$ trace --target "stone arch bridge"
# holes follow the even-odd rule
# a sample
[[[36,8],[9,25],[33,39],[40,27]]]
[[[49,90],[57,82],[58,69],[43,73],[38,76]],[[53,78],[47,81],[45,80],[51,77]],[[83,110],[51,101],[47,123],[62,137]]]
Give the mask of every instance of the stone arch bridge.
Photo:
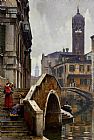
[[[47,121],[47,125],[51,124],[51,125],[55,124],[60,124],[61,122],[61,106],[60,102],[61,98],[61,88],[59,84],[55,78],[55,77],[52,76],[47,74],[43,74],[35,85],[32,86],[29,91],[24,100],[24,106],[25,110],[24,114],[25,119],[31,128],[32,132],[33,130],[37,130],[36,131],[32,133],[37,133],[37,135],[42,135],[42,131],[41,130],[45,129],[46,123]],[[31,113],[32,112],[34,113]]]
[[[24,100],[24,116],[25,120],[29,126],[34,135],[41,136],[43,135],[43,130],[49,125],[56,125],[60,126],[62,121],[61,112],[61,101],[63,93],[64,93],[68,90],[71,88],[63,88],[63,91],[55,77],[51,75],[47,74],[43,74],[37,82],[36,84],[31,87],[29,91]]]

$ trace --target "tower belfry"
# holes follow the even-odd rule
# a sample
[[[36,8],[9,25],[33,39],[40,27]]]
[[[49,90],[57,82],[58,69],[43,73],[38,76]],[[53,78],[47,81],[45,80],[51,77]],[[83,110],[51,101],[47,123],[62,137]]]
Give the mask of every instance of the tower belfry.
[[[79,7],[78,5],[77,7],[77,11],[76,15],[72,18],[72,50],[73,54],[82,55],[84,55],[84,30],[85,22],[84,17],[80,14]]]

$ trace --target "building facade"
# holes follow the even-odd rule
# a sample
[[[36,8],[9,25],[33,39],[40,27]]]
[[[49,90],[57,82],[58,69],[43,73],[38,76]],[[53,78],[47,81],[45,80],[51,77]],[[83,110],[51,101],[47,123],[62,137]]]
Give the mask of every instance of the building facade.
[[[16,0],[17,2],[17,24],[16,28],[17,32],[16,36],[17,52],[17,71],[16,76],[17,74],[17,79],[16,83],[19,84],[16,86],[20,87],[19,86],[27,88],[30,87],[31,75],[31,65],[30,56],[32,41],[32,36],[30,27],[29,18],[29,1],[27,0]],[[20,80],[22,84],[23,85],[18,85],[20,84],[19,82],[19,78]]]
[[[91,51],[92,57],[91,56],[92,63],[92,92],[94,92],[94,34],[92,37],[91,35],[92,47],[92,53]]]
[[[29,24],[29,15],[28,17],[29,7],[28,2],[27,0],[25,1],[17,0],[19,1],[11,0],[2,1],[4,0],[0,1],[0,67],[0,75],[4,77],[10,81],[14,83],[16,88],[28,88],[29,86],[31,74],[30,51],[31,46],[32,42],[31,41],[32,39],[31,32]],[[28,31],[23,29],[22,25],[28,28]],[[26,37],[23,35],[24,33],[26,36]],[[19,18],[21,16],[20,20]],[[27,24],[24,23],[26,22]],[[17,15],[21,15],[19,16]],[[20,14],[19,13],[20,11]],[[26,35],[27,34],[29,35]]]
[[[50,54],[46,55],[42,54],[41,67],[41,71],[43,75],[43,73],[52,74],[52,72],[51,68],[54,67],[54,66],[59,64],[60,62],[61,64],[62,59],[63,59],[65,58],[61,56],[63,55],[64,56],[71,55],[72,53],[73,52],[69,52],[68,48],[64,49],[63,47],[63,51],[60,51],[54,52]]]
[[[73,58],[68,59],[63,63],[56,66],[54,66],[53,70],[53,74],[58,80],[61,86],[75,86],[83,89],[90,90],[91,88],[91,61],[89,60],[85,60],[83,61],[79,60],[76,56],[74,61],[73,59],[75,58],[71,59]]]

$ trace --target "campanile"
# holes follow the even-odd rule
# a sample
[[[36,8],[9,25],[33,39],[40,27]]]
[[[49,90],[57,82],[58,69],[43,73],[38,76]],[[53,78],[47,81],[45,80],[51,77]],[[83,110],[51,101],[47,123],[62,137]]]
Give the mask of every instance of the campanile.
[[[72,18],[72,50],[73,54],[82,55],[84,55],[84,33],[85,21],[84,17],[80,14],[79,9],[79,7],[77,7],[77,14],[73,17]]]

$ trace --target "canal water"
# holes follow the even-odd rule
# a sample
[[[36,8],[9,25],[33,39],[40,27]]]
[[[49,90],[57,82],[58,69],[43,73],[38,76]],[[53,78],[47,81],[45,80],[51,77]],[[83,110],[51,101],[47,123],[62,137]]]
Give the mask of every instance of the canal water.
[[[74,109],[74,117],[72,121],[66,122],[64,121],[62,124],[62,126],[61,130],[55,129],[47,130],[44,135],[50,140],[94,140],[94,110],[93,105],[90,105],[87,103],[86,102],[83,106],[80,101],[80,104],[76,104],[76,107],[74,106],[73,105]]]

